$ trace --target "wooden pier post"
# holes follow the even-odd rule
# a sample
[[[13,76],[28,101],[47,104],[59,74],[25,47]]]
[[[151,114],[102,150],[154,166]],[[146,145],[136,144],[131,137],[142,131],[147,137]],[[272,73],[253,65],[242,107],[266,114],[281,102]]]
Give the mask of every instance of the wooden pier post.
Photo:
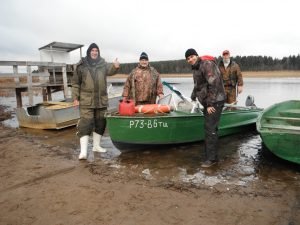
[[[56,83],[56,77],[55,72],[55,68],[53,65],[52,69],[54,70],[52,72],[53,76],[53,81],[55,85]],[[51,62],[54,63],[53,53],[53,49],[51,44],[50,46],[51,58]]]
[[[20,83],[20,81],[18,75],[18,66],[17,65],[13,65],[13,70],[14,80],[17,87]]]
[[[16,96],[17,108],[21,108],[22,106],[22,90],[17,88],[15,90]]]
[[[65,100],[68,96],[69,98],[68,93],[68,86],[67,77],[66,66],[63,66],[62,69],[63,87],[64,85],[64,94]]]
[[[29,105],[32,106],[33,106],[33,96],[32,81],[32,75],[31,66],[29,65],[27,65],[27,79],[28,91]]]

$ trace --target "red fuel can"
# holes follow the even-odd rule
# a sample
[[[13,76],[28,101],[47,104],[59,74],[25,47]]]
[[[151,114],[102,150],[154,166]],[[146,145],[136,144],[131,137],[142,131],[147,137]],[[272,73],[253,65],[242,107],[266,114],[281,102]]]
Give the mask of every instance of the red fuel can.
[[[120,100],[119,107],[119,114],[122,115],[127,116],[134,115],[135,111],[135,104],[133,100]]]

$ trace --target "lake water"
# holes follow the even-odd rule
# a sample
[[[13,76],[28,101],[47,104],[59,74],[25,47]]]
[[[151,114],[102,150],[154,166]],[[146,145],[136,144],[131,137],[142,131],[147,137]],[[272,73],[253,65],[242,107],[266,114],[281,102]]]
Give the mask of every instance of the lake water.
[[[108,153],[102,155],[94,154],[90,154],[89,160],[93,161],[102,160],[106,161],[115,167],[130,166],[136,169],[142,171],[142,175],[150,176],[154,179],[163,179],[165,178],[198,184],[203,183],[210,185],[221,183],[240,185],[247,185],[247,183],[257,179],[272,179],[281,181],[288,185],[299,185],[300,174],[300,170],[299,166],[285,161],[278,158],[265,149],[258,134],[254,131],[246,133],[238,134],[219,139],[219,153],[221,161],[218,166],[210,170],[201,170],[200,163],[203,158],[204,144],[201,142],[192,144],[173,146],[162,146],[155,149],[148,149],[122,154],[114,147],[108,135],[103,138],[102,145],[108,149]],[[252,95],[255,99],[255,103],[258,107],[265,108],[275,103],[286,100],[295,99],[300,99],[300,78],[244,78],[244,92],[238,96],[238,105],[244,105],[247,96]],[[74,148],[74,157],[76,158],[79,151],[78,140],[75,136],[75,127],[57,131],[41,131],[29,129],[21,129],[26,133],[40,138],[45,137],[46,142],[60,146],[66,146]],[[193,86],[192,78],[164,78],[164,80],[171,83],[186,96],[190,96]],[[0,97],[1,105],[8,105],[8,110],[12,110],[16,105],[14,97]],[[122,90],[124,80],[116,79],[109,80],[114,84],[114,88],[116,92]],[[17,120],[14,118],[3,122],[7,126],[17,127]],[[58,100],[62,98],[62,93],[57,93],[53,100]],[[41,101],[41,96],[35,96],[35,102]],[[165,94],[171,93],[165,86]]]

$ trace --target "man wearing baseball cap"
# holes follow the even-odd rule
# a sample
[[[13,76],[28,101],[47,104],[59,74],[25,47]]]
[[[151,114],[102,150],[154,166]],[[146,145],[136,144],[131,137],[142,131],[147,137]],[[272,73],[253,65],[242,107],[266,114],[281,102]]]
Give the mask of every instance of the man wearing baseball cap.
[[[186,59],[187,63],[192,66],[194,83],[194,88],[192,93],[191,98],[194,102],[197,97],[204,108],[204,115],[205,123],[204,121],[205,137],[205,149],[206,157],[205,161],[201,165],[201,167],[209,167],[215,164],[218,160],[217,147],[218,137],[217,132],[221,114],[224,105],[225,97],[225,93],[222,78],[220,72],[216,63],[212,60],[206,60],[198,56],[198,55],[195,49],[188,49],[185,54]]]
[[[160,74],[158,72],[154,67],[150,66],[149,61],[148,55],[144,52],[142,52],[139,59],[139,63],[137,67],[131,71],[126,81],[124,86],[122,95],[124,99],[130,99],[134,100],[136,105],[155,104],[157,97],[161,98],[164,96],[162,83],[161,82]]]
[[[222,60],[220,61],[218,66],[222,76],[225,90],[226,94],[226,103],[230,104],[235,103],[236,103],[237,99],[237,95],[241,93],[243,90],[243,80],[241,70],[238,64],[230,58],[230,54],[229,50],[224,50],[222,53]]]

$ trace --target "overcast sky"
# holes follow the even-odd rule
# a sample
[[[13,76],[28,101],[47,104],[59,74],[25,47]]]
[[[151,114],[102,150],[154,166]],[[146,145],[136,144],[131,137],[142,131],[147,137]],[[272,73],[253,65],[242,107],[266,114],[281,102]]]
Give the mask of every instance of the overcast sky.
[[[140,54],[143,50],[148,53],[150,61],[177,59],[182,59],[187,48],[195,48],[200,55],[210,55],[219,56],[224,49],[229,49],[233,55],[266,55],[280,58],[284,56],[300,54],[300,16],[299,11],[300,5],[298,0],[185,0],[111,0],[105,1],[95,0],[1,0],[0,13],[0,60],[39,60],[39,48],[53,41],[85,44],[84,55],[89,44],[94,42],[99,45],[102,56],[109,62],[117,56],[120,62],[134,62],[138,60]],[[80,56],[75,51],[72,58]]]

